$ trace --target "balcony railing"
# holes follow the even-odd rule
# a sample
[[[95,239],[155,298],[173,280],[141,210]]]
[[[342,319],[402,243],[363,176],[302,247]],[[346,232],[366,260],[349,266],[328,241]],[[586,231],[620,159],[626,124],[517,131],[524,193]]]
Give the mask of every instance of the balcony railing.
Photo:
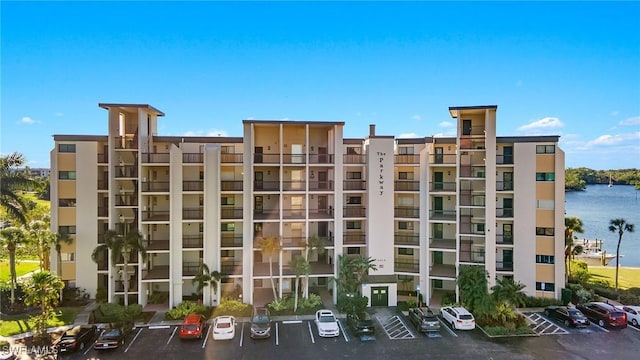
[[[366,190],[366,181],[362,180],[346,180],[344,181],[343,182],[343,189],[346,190]]]
[[[350,232],[348,231],[343,234],[343,243],[351,245],[356,244],[363,244],[363,246],[366,242],[366,234],[363,232]]]
[[[183,163],[203,163],[204,155],[205,154],[199,153],[183,153],[182,155],[182,159]]]
[[[108,182],[103,180],[98,180],[97,189],[100,190],[108,190]]]
[[[365,217],[366,215],[366,208],[363,206],[345,206],[343,209],[343,217]]]
[[[280,162],[280,154],[271,154],[259,153],[255,153],[253,154],[254,158],[254,163],[258,164],[263,163],[276,164]]]
[[[496,243],[499,244],[513,244],[513,236],[511,235],[505,235],[500,234],[496,235]]]
[[[167,265],[157,265],[152,268],[147,270],[143,270],[143,280],[150,280],[169,279],[169,266]]]
[[[309,190],[312,191],[316,191],[333,190],[334,186],[333,181],[330,180],[326,181],[318,181],[310,180],[309,183]]]
[[[430,271],[430,276],[437,277],[455,278],[456,276],[456,270],[455,265],[447,264],[435,264],[430,268],[429,273]]]
[[[299,247],[304,246],[305,242],[306,242],[306,238],[301,236],[293,237],[284,236],[281,238],[282,242],[282,246],[293,247]]]
[[[189,181],[183,181],[183,191],[203,191],[204,189],[204,181],[200,180],[191,180]]]
[[[151,210],[149,211],[142,211],[142,221],[168,221],[170,217],[170,211],[168,210]]]
[[[115,198],[115,205],[118,206],[137,206],[138,202],[138,200],[137,196],[133,195],[116,195]]]
[[[460,174],[459,172],[460,177],[469,178],[485,178],[486,170],[484,166],[461,166],[460,169]]]
[[[243,238],[242,234],[230,233],[225,233],[223,232],[221,236],[221,246],[224,247],[239,247],[243,245]]]
[[[170,154],[168,153],[145,153],[141,154],[141,162],[144,163],[169,163],[170,161]]]
[[[305,181],[283,181],[283,190],[286,191],[305,191],[306,187],[306,185]]]
[[[398,218],[419,218],[419,207],[409,207],[404,206],[400,207],[395,207],[394,212],[394,216]]]
[[[224,207],[224,205],[221,209],[221,218],[224,219],[242,219],[243,217],[243,208],[239,207]]]
[[[406,245],[419,246],[419,242],[420,238],[418,234],[410,234],[396,233],[394,236],[394,241],[395,245]]]
[[[138,146],[135,135],[129,135],[125,136],[115,137],[114,142],[116,150],[117,149],[136,149],[139,147]]]
[[[306,210],[304,209],[283,209],[283,218],[286,219],[304,219],[306,216]]]
[[[420,186],[420,182],[418,181],[406,180],[396,180],[395,183],[395,191],[419,191]]]
[[[238,275],[242,274],[242,260],[240,259],[238,260],[223,260],[221,263],[221,272],[226,275]]]
[[[497,155],[496,158],[496,164],[503,165],[512,165],[513,163],[513,155]]]
[[[328,219],[333,218],[334,213],[332,207],[328,207],[330,208],[320,209],[309,209],[309,218],[316,219]]]
[[[456,190],[456,182],[430,182],[430,192],[455,192]]]
[[[310,154],[309,157],[309,163],[312,164],[333,164],[334,162],[334,155],[332,154]]]
[[[98,217],[107,217],[108,215],[108,207],[98,207]]]
[[[283,163],[286,164],[305,164],[306,162],[306,154],[283,154]]]
[[[201,268],[202,264],[202,262],[184,262],[182,268],[182,272],[183,276],[194,276],[198,274]]]
[[[429,164],[433,164],[437,165],[444,164],[456,164],[457,160],[456,158],[456,154],[430,154],[429,157]]]
[[[415,273],[419,272],[419,261],[417,260],[408,260],[400,258],[395,258],[394,261],[394,270],[397,272],[410,272]]]
[[[456,239],[454,238],[431,238],[430,241],[430,248],[433,249],[455,249],[456,247]]]
[[[137,166],[129,165],[126,165],[122,166],[116,166],[115,169],[115,177],[118,178],[137,178],[138,176],[138,170]]]
[[[499,271],[513,271],[513,262],[496,261],[496,270]]]
[[[108,154],[97,154],[97,162],[101,164],[104,164],[108,163]]]
[[[182,212],[183,218],[183,219],[188,220],[199,220],[203,219],[203,209],[201,208],[184,208]]]
[[[264,209],[260,210],[255,210],[254,213],[254,219],[259,220],[275,220],[279,219],[279,209]]]
[[[484,134],[480,135],[462,135],[459,139],[459,149],[463,150],[464,149],[485,149],[485,138]]]
[[[415,154],[402,154],[400,155],[395,155],[395,164],[419,164],[420,156],[421,155]]]
[[[241,153],[222,153],[221,156],[221,162],[224,163],[242,163],[243,161],[243,154]]]
[[[515,215],[514,214],[513,208],[496,208],[496,217],[501,218],[511,218]]]
[[[278,181],[254,181],[254,191],[279,191],[280,189],[280,182]]]
[[[513,191],[514,189],[514,182],[512,181],[497,181],[496,184],[496,190],[499,191]]]
[[[454,210],[431,210],[429,214],[429,219],[432,220],[456,220],[456,211]]]
[[[241,180],[226,180],[228,181],[223,180],[222,182],[221,180],[221,190],[224,191],[242,191],[243,189],[243,181]]]
[[[360,154],[347,154],[343,155],[343,160],[344,164],[365,164],[366,162],[366,155]]]
[[[184,240],[182,242],[183,248],[202,248],[203,246],[203,237],[202,233],[197,235],[183,235],[182,239]]]
[[[459,202],[461,206],[475,206],[482,207],[486,206],[486,199],[485,195],[471,195],[471,192],[464,191],[460,193],[460,200]]]
[[[144,192],[168,192],[170,189],[170,182],[168,181],[146,181],[148,182],[143,182],[141,185],[141,191]]]
[[[155,240],[146,240],[145,243],[147,252],[148,251],[156,251],[169,250],[170,244],[169,240],[157,240],[153,239]]]
[[[484,263],[485,261],[485,252],[483,251],[476,251],[462,250],[458,252],[460,257],[460,262],[469,263]]]

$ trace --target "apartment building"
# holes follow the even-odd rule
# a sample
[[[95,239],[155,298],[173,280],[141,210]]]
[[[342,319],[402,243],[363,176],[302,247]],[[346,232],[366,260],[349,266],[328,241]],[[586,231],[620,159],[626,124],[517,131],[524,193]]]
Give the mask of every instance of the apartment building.
[[[98,288],[106,289],[110,301],[120,301],[124,295],[123,277],[128,276],[130,301],[145,304],[162,298],[171,308],[198,292],[192,280],[203,264],[225,276],[217,288],[203,290],[203,303],[213,304],[230,295],[249,303],[265,303],[273,298],[271,284],[273,278],[278,297],[293,291],[295,274],[290,264],[295,256],[305,254],[310,237],[323,242],[325,252],[309,251],[311,274],[303,292],[311,288],[332,293],[337,300],[331,279],[337,277],[339,256],[363,256],[373,258],[378,271],[370,271],[361,290],[373,306],[395,305],[399,299],[415,295],[416,289],[430,304],[438,304],[443,296],[456,295],[456,278],[461,265],[484,266],[491,286],[501,277],[511,277],[525,284],[528,295],[559,298],[564,279],[564,153],[558,146],[558,136],[504,137],[496,135],[496,106],[449,107],[449,114],[457,123],[456,137],[397,138],[377,134],[372,124],[367,137],[344,138],[342,122],[243,120],[243,137],[175,137],[157,135],[157,119],[165,114],[148,104],[98,104],[107,111],[108,135],[54,135],[55,147],[51,153],[52,230],[69,233],[75,241],[63,245],[61,269],[52,261],[55,270],[69,283],[95,294]],[[129,267],[125,272],[122,262],[113,267],[107,250],[94,262],[90,256],[110,228],[123,236],[132,231],[141,232],[148,256],[129,254]],[[262,249],[263,239],[277,239],[275,250]]]

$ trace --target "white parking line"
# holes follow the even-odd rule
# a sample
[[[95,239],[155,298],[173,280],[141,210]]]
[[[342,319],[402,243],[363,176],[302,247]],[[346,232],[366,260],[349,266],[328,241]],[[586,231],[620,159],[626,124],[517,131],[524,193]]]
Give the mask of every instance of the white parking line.
[[[242,326],[240,337],[240,344],[239,344],[241,348],[243,346],[243,342],[244,330],[245,324],[243,321]]]
[[[637,328],[631,324],[627,324],[629,325],[626,327],[633,329],[633,330],[638,331],[640,332],[640,329],[638,328]]]
[[[93,344],[92,346],[90,346],[86,349],[88,350],[85,350],[83,354],[85,355],[93,348]]]
[[[603,327],[602,328],[599,324],[595,323],[592,323],[596,326],[602,330],[608,333],[610,332],[610,331]]]
[[[133,344],[143,329],[144,328],[140,328],[140,329],[133,339],[129,344],[129,345],[125,350],[124,352],[126,353]]]
[[[168,345],[174,336],[178,327],[176,326],[173,331],[166,344]]]
[[[205,348],[207,341],[208,340],[211,329],[213,326],[214,325],[210,324],[207,330],[207,333],[201,347],[203,349]]]
[[[455,337],[459,337],[458,336],[443,320],[438,317],[438,319],[439,321],[450,334]]]
[[[309,334],[310,334],[312,343],[316,343],[315,342],[313,334],[311,327],[311,323],[310,322],[306,323],[308,324]]]
[[[347,336],[346,332],[344,328],[344,326],[343,326],[341,321],[338,321],[339,326],[341,329],[341,331],[346,342],[348,342],[350,341]]]
[[[280,345],[279,344],[279,331],[278,322],[276,322],[275,325],[275,329],[276,329],[275,334],[276,336],[275,335],[276,346]]]

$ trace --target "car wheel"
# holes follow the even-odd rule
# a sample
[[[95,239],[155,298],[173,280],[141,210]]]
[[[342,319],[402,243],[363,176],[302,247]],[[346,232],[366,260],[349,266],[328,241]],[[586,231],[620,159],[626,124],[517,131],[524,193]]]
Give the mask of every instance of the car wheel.
[[[636,319],[632,319],[632,325],[638,327],[638,321]]]
[[[598,323],[599,326],[604,327],[605,324],[603,320],[599,320]]]

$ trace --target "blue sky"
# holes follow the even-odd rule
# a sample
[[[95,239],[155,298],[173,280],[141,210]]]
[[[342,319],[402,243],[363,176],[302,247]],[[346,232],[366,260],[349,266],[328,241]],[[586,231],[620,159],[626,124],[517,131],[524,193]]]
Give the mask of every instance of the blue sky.
[[[567,167],[614,168],[640,168],[640,2],[556,2],[524,3],[516,2],[324,3],[294,2],[275,3],[163,2],[118,3],[46,2],[23,3],[1,1],[1,154],[17,151],[25,154],[31,167],[48,167],[53,134],[106,134],[106,111],[97,107],[98,102],[149,103],[167,114],[160,122],[159,135],[241,135],[242,119],[345,120],[345,137],[365,137],[370,123],[377,124],[377,134],[403,136],[455,135],[447,107],[469,105],[498,105],[498,135],[560,134]]]

